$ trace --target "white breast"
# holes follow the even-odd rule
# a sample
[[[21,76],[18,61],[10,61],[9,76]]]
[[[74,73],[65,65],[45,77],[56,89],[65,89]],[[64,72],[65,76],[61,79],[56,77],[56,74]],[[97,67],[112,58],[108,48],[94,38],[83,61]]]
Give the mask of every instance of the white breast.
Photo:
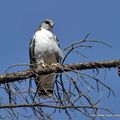
[[[44,29],[40,29],[42,30],[36,32],[34,36],[33,36],[35,40],[35,55],[38,59],[39,57],[39,60],[44,59],[46,61],[48,58],[50,63],[50,60],[51,62],[53,58],[54,61],[52,62],[55,62],[55,57],[56,57],[55,55],[56,53],[60,55],[61,56],[62,54],[60,48],[59,48],[54,36],[51,32]]]

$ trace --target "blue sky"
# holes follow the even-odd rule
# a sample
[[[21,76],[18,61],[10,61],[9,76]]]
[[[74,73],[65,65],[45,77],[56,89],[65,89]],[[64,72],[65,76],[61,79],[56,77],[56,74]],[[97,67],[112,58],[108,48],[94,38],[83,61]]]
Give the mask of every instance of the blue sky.
[[[84,38],[89,31],[91,33],[89,39],[92,39],[106,42],[112,46],[112,48],[106,47],[102,45],[97,44],[92,50],[86,49],[80,50],[90,58],[84,60],[83,58],[77,59],[71,56],[71,58],[66,62],[71,63],[86,61],[107,60],[119,59],[120,39],[120,12],[119,14],[120,8],[120,1],[118,0],[74,0],[76,1],[70,0],[59,0],[61,1],[53,0],[10,0],[1,0],[0,3],[0,43],[1,41],[0,48],[0,56],[1,54],[0,62],[1,66],[0,73],[2,74],[7,67],[13,64],[25,63],[29,63],[29,43],[32,36],[38,27],[41,21],[47,18],[53,19],[55,23],[54,30],[58,37],[60,41],[61,48],[63,48],[71,43],[79,40]],[[106,98],[102,101],[104,105],[108,104],[116,114],[120,114],[120,92],[119,94],[120,89],[119,84],[120,86],[120,79],[114,69],[111,69],[111,71],[108,71],[107,80],[109,85],[115,90],[116,95],[115,99],[114,97]],[[18,70],[18,68],[14,70]]]

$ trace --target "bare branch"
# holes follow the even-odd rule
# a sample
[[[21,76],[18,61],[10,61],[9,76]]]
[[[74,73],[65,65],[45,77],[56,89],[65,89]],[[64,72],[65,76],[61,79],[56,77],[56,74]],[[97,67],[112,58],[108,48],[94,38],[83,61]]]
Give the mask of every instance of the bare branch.
[[[71,64],[67,65],[69,64],[62,65],[58,64],[59,65],[47,65],[44,67],[39,66],[37,69],[36,68],[34,72],[32,69],[29,69],[17,72],[11,73],[7,73],[3,75],[0,75],[0,84],[4,84],[5,83],[17,81],[22,80],[33,77],[35,74],[36,73],[40,75],[45,75],[53,73],[61,73],[65,71],[66,72],[68,72],[72,70],[82,70],[103,68],[114,68],[120,66],[120,60],[113,60],[109,61],[100,61],[83,63],[75,64]]]
[[[33,103],[29,104],[14,104],[2,105],[1,104],[0,109],[8,108],[12,108],[25,107],[39,107],[37,106],[44,107],[51,108],[55,108],[59,109],[57,108],[64,109],[69,108],[73,109],[74,107],[74,109],[78,108],[82,108],[95,109],[97,108],[98,110],[98,107],[94,106],[78,106],[80,105],[76,106],[70,106],[72,105],[68,106],[62,106],[50,105],[39,103]],[[101,109],[105,109],[106,108],[99,108]],[[106,109],[106,110],[107,110],[108,109]]]

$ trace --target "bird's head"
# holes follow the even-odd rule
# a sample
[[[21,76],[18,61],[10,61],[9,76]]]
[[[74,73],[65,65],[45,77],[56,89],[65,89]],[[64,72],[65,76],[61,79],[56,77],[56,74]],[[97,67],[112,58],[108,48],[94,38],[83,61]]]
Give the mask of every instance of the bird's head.
[[[43,21],[41,25],[41,27],[48,30],[52,30],[53,26],[54,26],[54,22],[52,20],[48,19],[47,19]]]

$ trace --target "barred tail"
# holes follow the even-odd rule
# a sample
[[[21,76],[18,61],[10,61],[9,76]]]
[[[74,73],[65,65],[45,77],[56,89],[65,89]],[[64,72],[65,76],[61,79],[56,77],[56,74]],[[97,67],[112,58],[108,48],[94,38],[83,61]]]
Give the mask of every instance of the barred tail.
[[[45,98],[50,97],[54,96],[53,95],[53,83],[54,75],[42,75],[36,78],[38,79],[36,79],[35,83],[36,81],[37,91],[40,97],[47,97]]]

